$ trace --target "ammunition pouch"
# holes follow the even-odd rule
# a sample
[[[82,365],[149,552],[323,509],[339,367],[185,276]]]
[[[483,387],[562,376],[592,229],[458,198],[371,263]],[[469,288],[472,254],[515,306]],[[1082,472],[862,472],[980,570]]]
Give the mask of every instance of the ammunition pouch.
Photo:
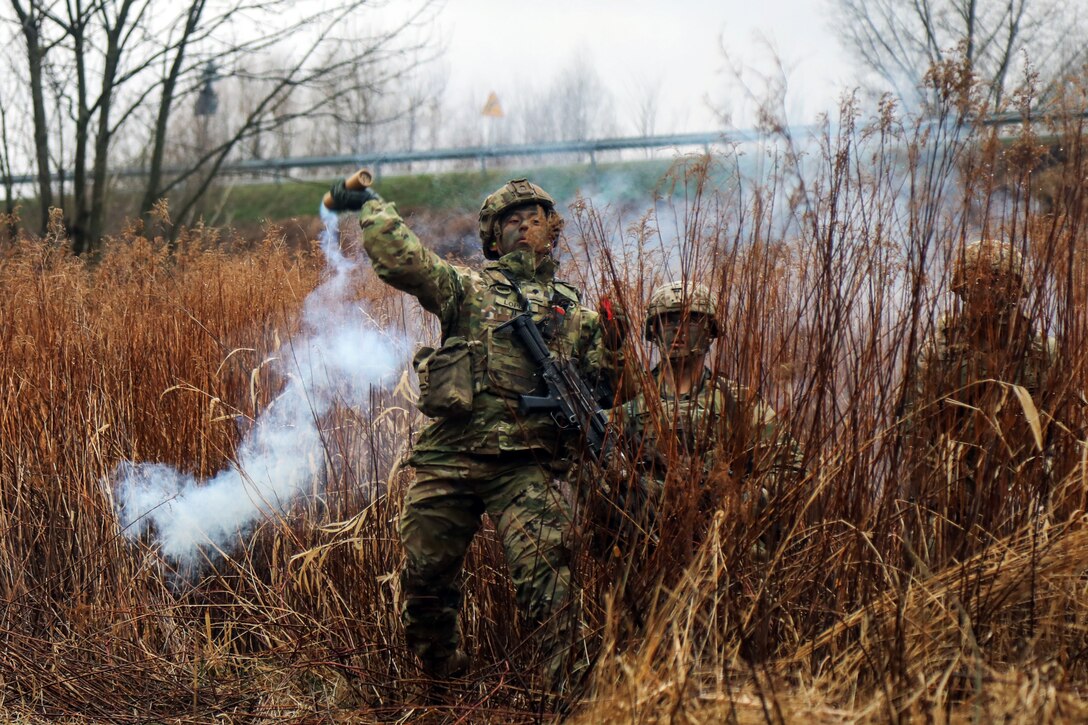
[[[427,416],[437,418],[452,418],[465,417],[472,412],[475,387],[475,378],[473,368],[474,349],[480,346],[479,341],[471,341],[459,336],[452,336],[446,340],[440,348],[422,347],[417,351],[413,359],[413,366],[418,376],[420,393],[416,406]]]

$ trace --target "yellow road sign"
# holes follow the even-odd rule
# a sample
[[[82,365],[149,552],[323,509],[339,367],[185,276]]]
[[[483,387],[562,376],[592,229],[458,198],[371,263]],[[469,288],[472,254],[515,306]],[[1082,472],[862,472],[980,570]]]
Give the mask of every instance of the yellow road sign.
[[[496,94],[493,90],[488,97],[480,114],[487,117],[499,118],[503,117],[504,113]]]

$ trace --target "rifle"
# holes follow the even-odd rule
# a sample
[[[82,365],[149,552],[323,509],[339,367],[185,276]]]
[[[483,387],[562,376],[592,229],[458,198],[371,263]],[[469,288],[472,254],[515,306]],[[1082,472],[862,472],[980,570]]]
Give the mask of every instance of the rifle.
[[[547,396],[523,395],[519,397],[519,413],[524,414],[548,411],[561,429],[575,428],[581,432],[591,455],[599,463],[604,463],[605,456],[611,452],[612,445],[607,439],[608,417],[571,361],[557,359],[548,347],[536,323],[527,310],[499,326],[496,331],[500,331],[508,327],[512,328],[514,336],[522,343],[532,362],[536,365],[547,388]]]
[[[496,332],[510,327],[540,372],[547,388],[547,396],[519,395],[519,413],[549,412],[561,429],[578,429],[583,434],[587,449],[597,464],[604,468],[609,466],[608,457],[618,458],[622,470],[628,468],[626,455],[615,447],[615,442],[607,437],[608,417],[570,360],[559,360],[550,350],[530,312],[526,310],[498,327]],[[617,529],[625,520],[635,522],[641,532],[647,535],[652,545],[658,544],[658,535],[653,529],[657,512],[638,496],[643,476],[637,473],[639,483],[631,491],[613,490],[609,496],[616,512],[623,512],[623,518],[610,520],[606,523],[614,535],[621,536]],[[634,501],[627,500],[629,496],[636,496]]]

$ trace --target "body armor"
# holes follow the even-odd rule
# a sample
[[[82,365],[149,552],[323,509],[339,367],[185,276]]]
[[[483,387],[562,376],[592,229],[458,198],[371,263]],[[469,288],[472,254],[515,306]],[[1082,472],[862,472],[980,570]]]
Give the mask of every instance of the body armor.
[[[454,333],[481,342],[481,358],[475,367],[477,374],[477,389],[516,400],[519,395],[539,392],[541,385],[540,374],[510,329],[498,330],[499,327],[524,311],[524,304],[518,293],[518,288],[528,303],[533,318],[555,354],[562,356],[574,355],[579,340],[582,312],[576,290],[565,282],[543,279],[512,282],[503,272],[497,263],[489,263],[479,272],[467,269],[461,269],[465,292]]]

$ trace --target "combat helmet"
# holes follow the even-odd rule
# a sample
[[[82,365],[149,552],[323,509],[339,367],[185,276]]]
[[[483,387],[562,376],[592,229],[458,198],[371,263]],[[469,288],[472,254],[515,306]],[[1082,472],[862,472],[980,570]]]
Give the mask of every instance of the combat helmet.
[[[711,339],[719,336],[719,327],[716,309],[708,287],[702,284],[689,284],[682,281],[674,281],[659,286],[652,292],[648,307],[644,330],[644,335],[647,340],[653,342],[656,338],[654,322],[660,315],[673,312],[704,315],[708,323]]]
[[[552,246],[556,245],[562,226],[562,220],[555,210],[555,201],[545,190],[523,178],[512,180],[485,198],[479,213],[479,234],[484,256],[488,259],[498,259],[501,255],[498,245],[500,234],[499,224],[503,215],[516,207],[532,204],[539,204],[544,208],[553,235]]]
[[[1001,286],[1012,294],[1010,302],[1014,302],[1027,294],[1024,259],[1022,255],[1011,243],[1001,240],[979,240],[967,245],[954,263],[951,280],[951,288],[962,300],[972,282],[972,272],[985,268],[998,279],[1002,279],[1006,284]]]

